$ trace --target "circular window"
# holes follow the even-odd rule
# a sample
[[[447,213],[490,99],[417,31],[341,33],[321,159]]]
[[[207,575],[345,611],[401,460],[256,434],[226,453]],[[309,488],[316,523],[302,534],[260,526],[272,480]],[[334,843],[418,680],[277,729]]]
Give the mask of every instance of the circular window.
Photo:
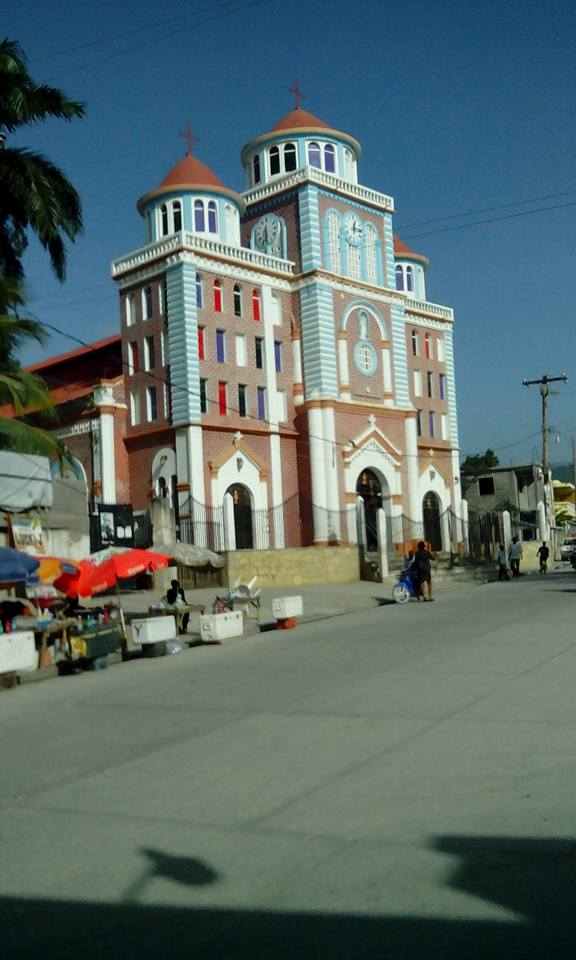
[[[356,345],[354,351],[354,362],[359,372],[366,376],[371,376],[376,372],[377,366],[377,356],[376,351],[372,344],[367,341],[360,340]]]

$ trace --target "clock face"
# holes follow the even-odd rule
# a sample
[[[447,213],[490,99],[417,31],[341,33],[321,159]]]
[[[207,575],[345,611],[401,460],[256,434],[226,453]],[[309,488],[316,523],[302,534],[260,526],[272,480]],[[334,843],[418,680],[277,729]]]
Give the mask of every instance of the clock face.
[[[278,255],[280,254],[280,242],[281,228],[279,219],[272,215],[264,215],[256,225],[254,235],[256,248],[262,252]]]
[[[362,237],[362,225],[360,220],[355,214],[351,214],[346,218],[344,226],[346,241],[351,244],[356,245],[360,244]]]

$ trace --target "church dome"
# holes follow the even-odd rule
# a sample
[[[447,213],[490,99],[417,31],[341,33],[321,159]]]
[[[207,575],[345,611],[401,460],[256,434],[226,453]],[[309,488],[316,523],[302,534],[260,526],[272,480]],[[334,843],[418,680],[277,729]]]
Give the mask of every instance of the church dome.
[[[408,260],[418,262],[426,269],[429,267],[429,259],[424,255],[416,253],[410,248],[406,242],[401,239],[398,235],[394,234],[393,240],[394,242],[394,255],[396,260]]]
[[[303,110],[298,106],[290,112],[272,128],[271,132],[300,128],[313,129],[331,129],[327,123],[308,112]]]
[[[240,197],[233,191],[225,187],[217,175],[203,162],[188,152],[169,172],[162,181],[160,185],[140,198],[138,202],[138,209],[141,214],[149,202],[158,198],[164,194],[200,192],[221,193],[229,196],[241,204]]]

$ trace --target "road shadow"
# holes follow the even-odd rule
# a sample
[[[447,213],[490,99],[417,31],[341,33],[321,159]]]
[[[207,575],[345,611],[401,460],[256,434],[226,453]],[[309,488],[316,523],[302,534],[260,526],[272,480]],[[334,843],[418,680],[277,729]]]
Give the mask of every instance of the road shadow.
[[[431,847],[455,859],[448,885],[513,913],[512,919],[502,911],[495,920],[359,914],[331,912],[212,908],[194,905],[194,887],[218,882],[218,874],[203,862],[145,849],[150,876],[159,876],[190,887],[190,907],[155,906],[122,902],[117,904],[6,897],[0,900],[3,956],[12,960],[67,960],[78,953],[85,960],[285,960],[491,960],[566,960],[573,957],[576,923],[573,899],[576,877],[576,843],[572,840],[518,838],[438,837]],[[382,886],[390,883],[390,876],[383,867]]]

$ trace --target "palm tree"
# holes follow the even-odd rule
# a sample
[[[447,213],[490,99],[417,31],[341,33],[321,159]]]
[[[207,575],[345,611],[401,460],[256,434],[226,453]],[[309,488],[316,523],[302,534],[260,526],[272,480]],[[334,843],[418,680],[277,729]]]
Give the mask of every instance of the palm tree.
[[[21,278],[23,274],[21,258],[26,247],[28,230],[32,230],[49,254],[53,269],[59,279],[64,280],[66,260],[64,237],[74,240],[82,228],[81,202],[76,190],[58,167],[42,155],[26,148],[6,147],[6,137],[24,126],[44,121],[49,117],[70,120],[84,115],[84,106],[76,101],[69,100],[61,90],[34,82],[29,74],[24,53],[17,42],[4,39],[0,44],[0,272],[7,276]]]

